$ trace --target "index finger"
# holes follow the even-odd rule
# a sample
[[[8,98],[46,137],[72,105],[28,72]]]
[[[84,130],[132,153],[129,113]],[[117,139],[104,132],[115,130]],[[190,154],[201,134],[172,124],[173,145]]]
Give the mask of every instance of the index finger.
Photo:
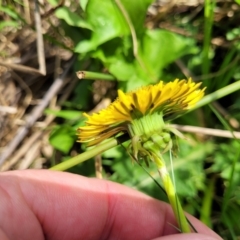
[[[0,224],[8,234],[15,234],[16,237],[11,239],[16,239],[24,234],[25,238],[33,240],[32,230],[38,237],[34,239],[70,240],[79,239],[148,239],[170,234],[177,233],[175,221],[170,207],[166,204],[153,199],[139,192],[122,185],[103,180],[91,179],[67,173],[56,172],[45,170],[29,170],[25,171],[13,171],[0,174],[0,199],[6,199],[0,206],[0,212],[10,209],[10,214],[14,213],[12,217],[4,220],[0,219]],[[216,234],[192,217],[190,220],[199,232],[211,235],[216,237]],[[22,221],[23,217],[27,215],[29,221]],[[6,207],[11,202],[11,208]]]

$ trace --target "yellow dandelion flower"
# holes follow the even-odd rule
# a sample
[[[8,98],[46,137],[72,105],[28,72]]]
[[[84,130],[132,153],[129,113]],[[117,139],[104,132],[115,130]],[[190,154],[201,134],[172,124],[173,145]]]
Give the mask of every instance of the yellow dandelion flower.
[[[118,89],[118,98],[105,109],[91,115],[85,114],[83,115],[87,118],[86,125],[78,129],[78,138],[79,142],[87,142],[89,146],[97,144],[108,138],[116,135],[121,132],[128,132],[132,138],[137,136],[143,142],[157,133],[160,133],[160,139],[168,144],[170,140],[169,131],[176,133],[167,127],[164,122],[164,118],[170,115],[181,113],[191,108],[203,97],[205,89],[199,89],[201,83],[194,83],[191,79],[187,80],[182,80],[176,79],[176,80],[166,83],[162,81],[154,85],[145,86],[133,91],[126,93]],[[165,139],[163,136],[165,133]]]
[[[186,219],[165,164],[162,154],[172,148],[173,142],[171,135],[173,134],[182,137],[182,134],[165,122],[170,116],[174,116],[190,109],[203,97],[205,89],[199,89],[201,83],[194,83],[191,79],[187,80],[181,80],[177,79],[171,82],[165,83],[162,81],[154,85],[145,86],[134,91],[125,93],[118,89],[118,98],[106,108],[97,113],[92,114],[91,116],[85,113],[84,116],[87,118],[86,125],[78,129],[78,134],[79,142],[87,142],[89,146],[97,144],[110,137],[126,132],[130,135],[131,141],[129,148],[131,152],[131,156],[137,161],[143,159],[148,164],[149,160],[153,161],[156,165],[162,180],[171,205],[182,232],[192,232]]]

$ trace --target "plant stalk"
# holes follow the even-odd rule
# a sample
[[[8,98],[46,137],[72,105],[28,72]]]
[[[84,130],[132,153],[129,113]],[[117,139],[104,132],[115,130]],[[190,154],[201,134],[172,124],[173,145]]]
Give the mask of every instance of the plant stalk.
[[[186,112],[183,113],[186,114],[199,108],[206,105],[211,103],[228,95],[239,90],[240,88],[240,80],[237,81],[231,84],[205,96],[198,102],[197,102],[195,106]],[[171,115],[171,116],[166,118],[165,120],[172,120],[178,118],[184,114],[179,114]]]
[[[75,166],[101,153],[126,141],[130,139],[129,138],[127,134],[123,134],[125,135],[119,136],[120,137],[110,139],[106,142],[92,148],[72,158],[54,166],[49,169],[52,170],[63,171]]]
[[[166,191],[170,204],[172,207],[174,214],[179,226],[181,232],[184,233],[190,233],[191,231],[191,229],[188,222],[186,217],[185,216],[183,209],[179,200],[173,184],[168,171],[163,160],[161,160],[161,156],[157,156],[160,154],[156,153],[155,152],[154,160],[157,166],[158,170],[159,173],[162,179],[165,191]]]
[[[79,79],[91,79],[95,80],[97,79],[102,80],[106,80],[115,81],[116,79],[115,77],[109,74],[100,73],[96,72],[84,71],[80,71],[76,72],[76,74]]]

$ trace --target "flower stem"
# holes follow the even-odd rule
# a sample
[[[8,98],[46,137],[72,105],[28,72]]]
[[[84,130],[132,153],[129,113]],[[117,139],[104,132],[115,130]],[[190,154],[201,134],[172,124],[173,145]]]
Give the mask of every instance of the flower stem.
[[[192,111],[210,103],[211,103],[216,100],[226,96],[234,92],[239,90],[240,88],[240,80],[237,81],[222,88],[214,92],[209,94],[204,97],[197,103],[196,103],[195,107],[191,108],[188,112]]]
[[[209,94],[204,97],[198,102],[197,102],[195,106],[190,109],[186,112],[183,113],[186,114],[195,110],[201,107],[211,103],[228,95],[239,90],[240,88],[240,80],[239,80],[222,88],[214,92]],[[173,114],[171,115],[164,120],[172,120],[178,118],[184,114]]]
[[[162,179],[165,191],[166,191],[169,201],[172,207],[173,211],[178,223],[180,229],[182,233],[190,233],[191,231],[191,229],[185,216],[180,202],[177,195],[171,179],[168,172],[166,167],[164,163],[161,159],[162,158],[156,157],[158,158],[154,158],[156,164],[158,168],[158,171]]]
[[[119,144],[124,142],[129,139],[128,135],[124,134],[126,135],[118,136],[120,137],[110,139],[104,143],[98,145],[72,158],[65,161],[50,168],[50,170],[54,170],[63,171],[75,166],[107,150],[118,145]]]
[[[209,54],[211,46],[211,38],[214,16],[215,1],[211,0],[205,0],[204,9],[204,32],[203,49],[202,58],[202,74],[204,75],[209,73],[209,71],[211,64],[211,59],[209,58]],[[209,81],[205,81],[209,79],[207,79],[204,81],[204,85],[208,86],[209,85]]]
[[[113,76],[109,74],[100,73],[96,72],[83,71],[80,71],[76,72],[76,74],[79,79],[91,79],[96,80],[94,79],[104,80],[108,80],[113,81],[117,79]]]

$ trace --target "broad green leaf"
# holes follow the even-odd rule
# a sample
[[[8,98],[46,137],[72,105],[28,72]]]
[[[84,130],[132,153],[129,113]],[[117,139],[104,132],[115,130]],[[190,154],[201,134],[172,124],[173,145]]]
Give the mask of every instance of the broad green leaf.
[[[133,25],[137,36],[139,36],[145,31],[145,27],[144,26],[147,10],[150,5],[150,4],[154,2],[154,0],[130,0],[132,1],[126,0],[121,0],[121,2],[125,10],[130,18],[131,22]]]
[[[85,11],[86,9],[87,4],[89,0],[79,0],[79,3],[82,9]]]
[[[75,51],[81,53],[90,51],[96,49],[99,45],[104,43],[116,37],[120,37],[130,33],[129,28],[122,14],[117,6],[113,1],[106,0],[102,0],[100,4],[98,0],[89,0],[86,9],[86,20],[92,27],[93,33],[92,31],[92,36],[90,40],[86,40],[81,42],[76,46]]]
[[[138,59],[133,54],[133,50],[132,37],[129,31],[129,26],[119,8],[115,2],[106,0],[101,2],[100,6],[98,0],[89,0],[86,9],[87,20],[91,25],[94,31],[90,40],[81,41],[75,48],[75,52],[87,52],[93,50],[92,56],[101,60],[105,66],[117,79],[128,82],[120,84],[126,91],[143,85],[157,82],[161,75],[163,68],[175,60],[184,55],[192,52],[194,48],[194,41],[164,30],[146,30],[143,26],[147,8],[152,1],[139,1],[137,5],[136,0],[131,2],[124,0],[121,1],[131,20],[139,37],[138,42],[139,47],[138,52]]]
[[[151,82],[151,80],[145,71],[138,63],[133,55],[131,42],[132,41],[130,37],[126,37],[121,39],[114,39],[110,41],[106,44],[101,45],[101,48],[100,48],[92,54],[92,56],[101,60],[110,73],[114,75],[118,79],[126,82],[122,83],[119,83],[119,87],[126,90],[130,90],[140,86],[145,85]]]
[[[227,32],[226,36],[227,40],[232,41],[230,40],[234,40],[234,39],[239,37],[240,33],[240,27],[235,28],[231,29]]]
[[[118,80],[127,81],[131,79],[134,76],[136,71],[135,70],[134,64],[129,63],[124,60],[126,59],[121,59],[120,57],[116,59],[117,60],[113,63],[109,65],[109,72],[116,76]]]
[[[120,39],[114,39],[110,41],[106,44],[103,44],[98,50],[93,53],[92,52],[92,56],[101,60],[107,68],[111,74],[112,73],[119,80],[126,81],[128,80],[135,74],[134,57],[132,53],[132,49],[131,40],[128,36],[124,38]]]
[[[71,101],[71,103],[75,105],[78,109],[82,109],[83,108],[85,109],[89,107],[91,94],[92,81],[86,80],[81,80],[75,88],[74,91],[74,97]]]
[[[51,134],[49,141],[52,146],[66,154],[67,153],[68,153],[76,139],[75,135],[74,137],[75,131],[75,130],[68,125],[63,125],[56,127],[56,128]]]
[[[80,17],[80,16],[75,13],[71,12],[69,8],[65,7],[60,7],[62,8],[58,8],[55,12],[55,15],[60,19],[62,19],[66,21],[70,26],[79,27],[89,29],[91,29],[91,25],[89,24]]]
[[[140,53],[146,67],[149,71],[153,78],[154,79],[158,79],[161,74],[162,69],[170,63],[184,55],[191,53],[194,49],[194,42],[192,39],[183,37],[174,33],[164,30],[147,30],[143,38],[139,53]]]
[[[182,37],[176,34],[163,30],[147,30],[143,36],[141,41],[139,41],[139,58],[137,59],[133,56],[132,41],[129,36],[118,40],[114,39],[103,45],[96,51],[92,53],[92,56],[101,60],[110,73],[114,75],[118,79],[125,82],[118,85],[128,91],[137,87],[157,82],[161,76],[162,70],[170,63],[182,56],[193,52],[195,49],[194,41],[190,39]]]
[[[220,174],[225,181],[226,183],[231,177],[231,173],[233,165],[234,162],[236,157],[239,152],[239,144],[236,140],[232,140],[227,143],[222,143],[218,145],[216,151],[214,161],[212,167],[211,165],[211,170],[214,172],[220,173]],[[235,166],[235,173],[233,177],[233,185],[237,186],[238,184],[239,186],[240,178],[240,164],[238,161]]]
[[[129,78],[129,81],[123,82],[120,86],[127,91],[129,91],[134,90],[138,88],[149,84],[152,83],[151,78],[150,80],[149,76],[142,76],[144,72],[143,70],[142,73],[139,74],[138,72],[135,74],[130,77],[132,78]]]
[[[19,26],[18,22],[14,21],[3,21],[5,22],[0,22],[0,30],[4,28],[5,27],[12,27],[17,28]]]
[[[123,154],[125,150],[124,149],[123,147],[119,146],[118,147],[112,148],[102,153],[102,156],[105,158],[120,158],[125,154]]]
[[[188,197],[192,197],[197,196],[198,191],[204,189],[205,174],[203,165],[207,155],[214,153],[214,145],[210,142],[202,144],[196,142],[194,145],[189,143],[184,140],[178,139],[179,149],[178,156],[173,158],[173,167],[174,175],[176,186],[177,193],[181,196]],[[168,155],[167,153],[164,159],[167,163],[169,171],[171,171],[171,166]],[[191,139],[192,144],[195,139]]]
[[[86,20],[92,27],[93,31],[91,39],[89,40],[82,41],[76,46],[75,51],[81,53],[90,51],[95,49],[100,45],[114,38],[118,37],[122,37],[130,34],[130,29],[129,24],[121,11],[115,1],[105,0],[101,1],[100,5],[98,0],[87,0],[87,5],[83,4],[83,7],[86,11]],[[137,35],[141,34],[145,31],[144,28],[144,23],[147,10],[148,6],[154,1],[152,0],[136,0],[132,1],[122,0],[121,2],[123,7],[127,13],[135,29]]]

